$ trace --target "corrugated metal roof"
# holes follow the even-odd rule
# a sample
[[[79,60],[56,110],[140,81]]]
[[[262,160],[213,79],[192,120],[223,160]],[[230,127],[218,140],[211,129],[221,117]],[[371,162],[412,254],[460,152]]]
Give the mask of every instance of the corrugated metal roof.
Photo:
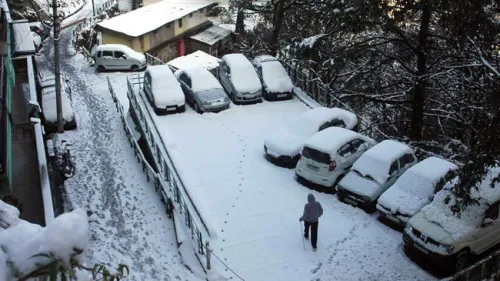
[[[206,44],[211,46],[212,45],[225,38],[231,34],[231,31],[227,29],[219,27],[220,26],[213,26],[197,34],[190,37],[192,39]]]

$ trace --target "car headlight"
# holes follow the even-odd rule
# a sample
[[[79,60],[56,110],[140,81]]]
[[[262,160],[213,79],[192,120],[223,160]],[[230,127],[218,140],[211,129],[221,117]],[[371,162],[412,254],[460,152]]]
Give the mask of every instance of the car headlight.
[[[449,254],[453,253],[454,247],[453,245],[446,245],[442,244],[442,245],[445,249],[448,254]]]
[[[224,102],[229,102],[229,98],[228,97],[224,97]]]
[[[210,106],[212,104],[209,102],[203,101],[202,104],[206,106]]]

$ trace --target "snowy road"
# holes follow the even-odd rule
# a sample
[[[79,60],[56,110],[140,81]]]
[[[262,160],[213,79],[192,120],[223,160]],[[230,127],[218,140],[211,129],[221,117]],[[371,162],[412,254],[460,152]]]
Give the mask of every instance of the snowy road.
[[[294,170],[277,167],[266,160],[263,155],[263,142],[268,135],[308,108],[296,100],[242,106],[232,106],[229,110],[214,114],[197,114],[190,108],[184,113],[167,116],[152,115],[169,152],[173,155],[176,168],[189,178],[188,189],[204,204],[203,208],[217,227],[217,237],[212,243],[215,254],[246,280],[333,280],[337,281],[370,280],[435,280],[406,257],[402,250],[402,234],[378,222],[375,216],[339,202],[335,196],[312,191],[296,182],[294,178]],[[325,212],[319,223],[318,253],[312,252],[310,242],[305,240],[305,251],[299,221],[308,192],[312,192],[323,205]]]
[[[93,68],[89,67],[82,55],[76,55],[70,43],[71,30],[65,30],[61,37],[61,67],[73,90],[73,105],[75,109],[78,126],[78,130],[65,132],[60,138],[68,140],[73,143],[72,153],[76,158],[76,175],[66,182],[68,196],[73,205],[82,207],[90,214],[91,238],[90,248],[87,257],[87,263],[91,265],[98,261],[114,268],[120,263],[130,265],[131,275],[127,280],[141,281],[148,280],[200,280],[183,266],[178,253],[172,220],[168,219],[165,209],[152,185],[147,182],[128,142],[120,119],[107,87],[106,74],[97,75]],[[53,71],[53,52],[50,41],[46,41],[43,56],[36,58],[41,71]],[[77,14],[65,20],[69,22],[86,17],[92,13],[91,1]],[[125,85],[125,73],[109,74],[114,82],[121,81],[120,85]],[[118,94],[124,94],[119,98],[126,99],[124,89],[116,87]],[[96,6],[101,1],[96,0]]]

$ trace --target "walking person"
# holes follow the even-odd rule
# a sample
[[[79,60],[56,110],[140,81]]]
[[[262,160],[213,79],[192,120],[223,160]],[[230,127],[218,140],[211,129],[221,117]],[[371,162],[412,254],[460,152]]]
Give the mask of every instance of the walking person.
[[[304,211],[302,216],[299,220],[300,222],[304,221],[304,228],[305,226],[304,235],[305,239],[309,239],[309,228],[311,228],[311,244],[313,248],[313,252],[317,250],[317,243],[318,219],[322,216],[323,212],[322,207],[320,203],[316,201],[314,195],[310,193],[308,196],[308,203],[306,203],[304,207]]]

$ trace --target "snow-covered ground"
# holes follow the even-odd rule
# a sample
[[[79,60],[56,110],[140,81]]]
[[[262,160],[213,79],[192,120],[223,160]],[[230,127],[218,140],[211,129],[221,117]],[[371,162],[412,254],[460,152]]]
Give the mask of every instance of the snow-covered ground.
[[[68,78],[73,91],[73,105],[79,128],[73,131],[67,131],[58,138],[68,140],[73,144],[72,153],[76,159],[76,175],[66,182],[67,196],[71,207],[82,207],[89,215],[91,239],[85,262],[90,265],[99,262],[114,268],[120,263],[130,265],[131,275],[127,280],[143,281],[148,280],[201,280],[183,266],[177,247],[173,224],[166,214],[165,208],[151,183],[147,181],[128,141],[120,119],[108,89],[106,77],[110,77],[120,100],[128,108],[126,93],[126,76],[130,73],[111,73],[97,74],[95,70],[89,66],[81,54],[76,54],[70,43],[71,29],[67,29],[61,35],[62,71]],[[45,48],[43,56],[37,57],[37,63],[42,72],[53,72],[53,48]],[[68,22],[89,16],[92,12],[91,0],[82,10],[68,20]],[[102,4],[102,0],[96,0],[96,5]]]
[[[152,115],[169,152],[175,156],[174,164],[189,180],[186,188],[202,202],[217,231],[217,238],[212,241],[213,252],[245,280],[430,280],[434,279],[406,257],[402,250],[402,234],[378,222],[375,216],[370,216],[359,209],[340,203],[335,196],[312,191],[296,182],[294,178],[294,170],[277,167],[266,160],[263,155],[263,142],[266,137],[297,115],[308,109],[303,103],[295,99],[281,102],[264,102],[260,104],[241,106],[231,105],[231,109],[215,114],[197,114],[190,108],[184,113],[167,116]],[[314,194],[325,210],[319,224],[318,252],[312,252],[310,242],[305,240],[305,250],[303,245],[302,228],[299,221],[309,191]],[[214,260],[219,269],[223,268],[221,264]]]

